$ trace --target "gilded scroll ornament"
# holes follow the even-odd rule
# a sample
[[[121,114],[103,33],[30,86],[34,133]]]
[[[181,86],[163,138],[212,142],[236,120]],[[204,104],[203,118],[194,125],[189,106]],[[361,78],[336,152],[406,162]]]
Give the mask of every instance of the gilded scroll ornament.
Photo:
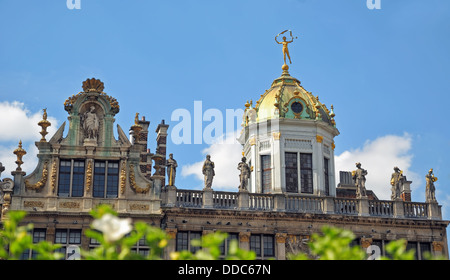
[[[123,194],[124,194],[126,185],[126,163],[125,161],[122,165],[122,167],[120,173],[120,193]]]
[[[135,180],[134,165],[132,164],[130,164],[129,178],[130,186],[136,193],[140,193],[145,194],[149,192],[150,188],[150,183],[149,185],[148,183],[146,188],[142,188],[138,186]]]
[[[38,182],[34,184],[30,184],[28,180],[25,180],[25,185],[27,189],[32,190],[39,190],[46,184],[48,177],[48,162],[45,162],[44,165],[41,178]]]
[[[89,192],[92,184],[93,169],[92,168],[92,162],[90,159],[88,162],[86,173],[86,192]]]
[[[57,169],[57,164],[55,160],[52,164],[51,179],[50,178],[51,182],[51,187],[52,193],[54,193],[56,188]]]

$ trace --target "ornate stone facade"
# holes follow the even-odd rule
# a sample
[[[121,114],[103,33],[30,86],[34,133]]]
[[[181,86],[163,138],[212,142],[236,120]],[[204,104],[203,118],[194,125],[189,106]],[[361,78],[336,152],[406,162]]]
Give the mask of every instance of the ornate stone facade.
[[[446,229],[449,221],[443,221],[439,206],[434,199],[425,203],[413,202],[407,199],[381,201],[368,189],[366,195],[357,196],[356,184],[351,178],[351,172],[344,172],[339,185],[335,188],[334,159],[334,139],[339,133],[335,126],[334,113],[300,86],[300,82],[288,74],[285,68],[282,77],[274,81],[270,90],[263,95],[255,107],[250,103],[246,104],[241,141],[245,158],[240,166],[242,173],[241,187],[236,186],[236,192],[215,191],[210,183],[214,166],[208,157],[209,170],[204,191],[190,190],[175,186],[175,164],[166,157],[168,126],[163,120],[156,128],[155,154],[148,151],[150,122],[136,116],[128,139],[121,127],[117,125],[118,140],[113,136],[114,118],[120,108],[117,100],[103,92],[104,86],[99,79],[88,79],[83,84],[83,91],[67,99],[63,106],[68,113],[69,129],[66,137],[62,137],[67,123],[62,124],[48,142],[45,138],[38,142],[38,163],[34,171],[28,175],[20,169],[25,152],[20,146],[16,151],[18,167],[12,173],[14,179],[4,179],[0,184],[0,203],[2,207],[2,219],[10,209],[28,211],[25,223],[32,222],[35,229],[45,233],[45,240],[59,243],[66,239],[63,248],[73,245],[79,246],[86,250],[96,245],[83,234],[92,221],[89,211],[101,204],[109,205],[122,216],[163,228],[172,239],[164,254],[164,259],[181,244],[189,247],[189,240],[211,232],[220,231],[229,233],[231,239],[237,239],[241,248],[255,250],[258,259],[286,259],[289,253],[308,252],[307,242],[312,234],[318,233],[324,225],[340,227],[353,231],[357,238],[354,243],[366,248],[372,245],[379,246],[382,253],[387,242],[402,238],[408,240],[409,248],[416,248],[419,260],[425,251],[448,257]],[[410,196],[409,181],[403,181],[401,192]],[[139,247],[135,250],[145,253],[146,248]],[[76,244],[70,244],[67,240],[76,240]],[[262,135],[259,129],[265,129]],[[63,238],[71,235],[72,239]]]

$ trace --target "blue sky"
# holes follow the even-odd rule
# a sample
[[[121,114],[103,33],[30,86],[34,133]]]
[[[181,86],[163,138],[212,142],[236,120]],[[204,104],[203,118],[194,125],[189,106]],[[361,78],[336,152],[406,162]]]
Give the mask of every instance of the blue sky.
[[[2,179],[14,169],[12,152],[21,138],[29,154],[24,157],[27,174],[33,172],[34,142],[40,139],[37,124],[45,107],[53,124],[50,131],[54,132],[68,117],[63,105],[66,98],[81,91],[81,82],[94,76],[105,83],[105,92],[118,99],[121,109],[115,120],[125,131],[131,126],[137,111],[151,121],[149,149],[155,151],[155,128],[162,118],[173,128],[178,123],[170,118],[175,109],[184,108],[193,113],[194,101],[201,101],[203,110],[217,109],[225,113],[226,109],[243,109],[246,101],[251,99],[255,102],[281,73],[282,57],[281,48],[273,41],[276,34],[289,28],[298,38],[290,47],[292,62],[290,73],[327,106],[334,104],[337,126],[341,134],[336,137],[336,162],[345,170],[350,170],[358,160],[369,170],[367,185],[382,199],[390,196],[389,178],[394,165],[398,165],[413,182],[413,201],[424,201],[425,175],[431,167],[439,179],[436,183],[438,201],[444,205],[444,219],[450,219],[450,212],[445,210],[450,201],[450,132],[448,121],[450,62],[450,0],[381,0],[381,10],[368,10],[365,0],[197,1],[81,0],[81,9],[67,9],[66,0],[0,0],[0,111],[1,119],[0,160],[8,168]],[[218,148],[204,143],[176,145],[169,140],[167,152],[172,152],[180,165],[186,167],[177,180],[178,188],[200,188],[202,183],[189,167],[194,168],[203,160],[206,152],[218,155],[233,151],[233,160],[241,155],[234,149]],[[212,158],[218,166],[238,165],[227,157]]]

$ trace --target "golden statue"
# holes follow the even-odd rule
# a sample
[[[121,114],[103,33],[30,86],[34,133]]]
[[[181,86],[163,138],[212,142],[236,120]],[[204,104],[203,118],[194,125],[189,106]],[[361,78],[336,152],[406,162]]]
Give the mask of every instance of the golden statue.
[[[292,35],[292,31],[288,30],[286,30],[276,35],[275,40],[278,44],[282,44],[283,45],[282,52],[283,50],[284,62],[285,66],[286,64],[286,56],[287,56],[290,62],[290,64],[292,64],[288,48],[288,44],[293,42],[294,39],[297,39],[297,37],[294,38]],[[290,41],[286,41],[286,36],[284,36],[282,37],[283,41],[281,42],[280,43],[277,39],[277,37],[283,34],[288,31],[290,32],[291,39]]]

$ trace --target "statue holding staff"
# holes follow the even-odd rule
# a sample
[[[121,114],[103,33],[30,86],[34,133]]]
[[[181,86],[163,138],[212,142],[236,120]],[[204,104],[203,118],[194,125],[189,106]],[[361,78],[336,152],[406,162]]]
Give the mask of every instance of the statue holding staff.
[[[169,154],[169,159],[166,160],[167,172],[168,172],[169,184],[167,185],[171,186],[174,186],[175,182],[177,164],[177,162],[174,158],[173,160],[173,153]]]

